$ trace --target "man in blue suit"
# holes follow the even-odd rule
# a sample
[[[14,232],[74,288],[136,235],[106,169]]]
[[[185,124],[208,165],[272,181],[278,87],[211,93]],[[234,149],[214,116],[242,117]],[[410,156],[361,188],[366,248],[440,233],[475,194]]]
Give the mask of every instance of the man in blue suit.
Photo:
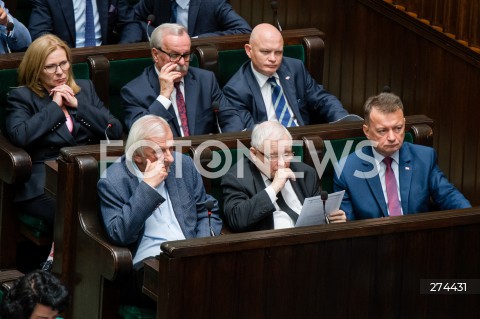
[[[128,280],[123,280],[123,302],[140,306],[156,305],[142,295],[143,269],[143,260],[160,255],[160,244],[166,241],[203,237],[220,234],[222,223],[217,213],[218,209],[217,201],[205,192],[201,176],[196,169],[191,158],[173,151],[173,135],[167,122],[156,115],[148,115],[139,119],[131,128],[125,147],[125,154],[105,171],[98,183],[98,189],[100,200],[100,209],[107,234],[110,240],[117,245],[128,246],[132,249],[134,271]],[[213,208],[210,217],[207,211],[207,202],[212,202]]]
[[[13,52],[25,51],[30,44],[31,40],[30,34],[28,30],[22,23],[12,16],[10,14],[3,1],[0,1],[0,54],[8,53]],[[13,25],[11,30],[9,30],[8,25],[10,21]]]
[[[29,24],[29,29],[33,40],[46,33],[52,33],[56,35],[66,42],[68,46],[72,48],[90,46],[86,41],[85,27],[86,21],[86,13],[87,9],[85,0],[32,0],[32,9]],[[94,19],[95,37],[94,41],[96,46],[108,44],[121,43],[133,43],[141,41],[143,32],[141,24],[135,21],[132,7],[128,4],[127,0],[92,0]]]
[[[271,100],[274,92],[271,81],[283,91],[286,107],[285,113],[294,120],[289,126],[294,126],[337,121],[348,115],[348,113],[337,98],[328,92],[312,78],[301,61],[283,56],[284,41],[281,34],[274,26],[264,23],[256,26],[251,33],[249,44],[244,45],[246,53],[251,60],[242,65],[225,86],[223,90],[226,97],[233,106],[238,109],[246,127],[251,130],[254,125],[269,120],[278,120],[276,103]]]
[[[447,179],[437,165],[437,157],[435,151],[431,148],[404,142],[405,128],[405,120],[403,110],[403,105],[399,97],[390,93],[382,93],[368,99],[364,107],[365,123],[363,127],[364,133],[373,145],[366,146],[347,157],[340,176],[335,175],[334,186],[335,190],[346,190],[341,207],[349,220],[383,217],[427,212],[433,209],[438,210],[458,209],[471,207],[469,202]]]
[[[177,24],[163,24],[155,29],[151,37],[151,51],[154,65],[147,67],[142,74],[124,86],[121,90],[121,98],[125,113],[125,124],[129,129],[138,118],[147,114],[153,114],[163,117],[169,124],[174,136],[184,136],[216,133],[220,130],[224,132],[230,132],[243,131],[244,125],[236,110],[230,106],[221,91],[213,73],[209,71],[189,66],[191,55],[191,40],[185,28]],[[214,110],[212,106],[218,104],[218,110]]]
[[[155,18],[148,27],[153,28],[164,23],[177,23],[182,25],[188,30],[188,34],[192,37],[198,37],[213,36],[233,34],[243,34],[251,32],[251,28],[247,22],[239,15],[234,10],[230,4],[225,0],[141,0],[135,7],[135,18],[143,24],[146,31],[146,24],[149,15],[153,14]],[[144,36],[145,41],[149,36]]]

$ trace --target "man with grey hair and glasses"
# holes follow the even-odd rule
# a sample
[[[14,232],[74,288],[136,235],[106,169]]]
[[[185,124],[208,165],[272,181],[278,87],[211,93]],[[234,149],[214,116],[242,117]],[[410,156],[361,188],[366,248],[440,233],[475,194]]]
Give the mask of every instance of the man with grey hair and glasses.
[[[321,195],[319,178],[315,169],[302,162],[293,161],[292,138],[287,129],[277,121],[267,121],[255,126],[252,132],[249,158],[240,159],[222,179],[225,221],[233,232],[239,232],[286,228],[293,227],[301,211],[305,198]],[[343,211],[337,210],[328,215],[329,222],[344,222],[346,218]],[[242,169],[238,169],[238,165],[243,165]]]
[[[121,90],[122,105],[125,111],[125,123],[128,128],[139,118],[147,114],[152,114],[160,116],[166,120],[170,126],[174,136],[185,136],[207,134],[213,133],[242,131],[244,127],[237,110],[229,106],[220,89],[214,74],[210,71],[188,66],[192,59],[191,48],[191,40],[185,28],[181,25],[168,23],[159,26],[152,32],[150,44],[154,65],[147,67],[142,74],[124,86]],[[213,105],[218,105],[218,110],[214,109]]]

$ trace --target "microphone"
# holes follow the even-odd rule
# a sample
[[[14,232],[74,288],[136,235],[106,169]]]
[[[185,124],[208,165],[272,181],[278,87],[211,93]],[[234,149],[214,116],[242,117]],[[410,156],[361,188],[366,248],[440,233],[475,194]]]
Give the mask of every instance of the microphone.
[[[14,29],[14,23],[10,21],[9,21],[6,26],[7,36],[9,36],[11,31]]]
[[[110,140],[109,140],[107,132],[109,128],[111,128],[113,125],[110,123],[108,123],[104,132],[107,143],[108,144],[110,144]]]
[[[323,202],[323,211],[326,225],[327,224],[329,224],[329,221],[326,215],[326,210],[325,205],[326,207],[326,201],[328,198],[328,192],[326,191],[321,191],[321,194],[320,194],[322,202]]]
[[[207,201],[205,204],[206,209],[207,207],[208,215],[208,221],[209,225],[210,235],[212,237],[216,236],[214,231],[211,225],[211,216],[212,212],[211,211],[214,206],[214,203],[211,201]]]
[[[9,21],[6,26],[7,36],[8,37],[9,37],[11,32],[14,28],[14,23],[10,21]],[[10,46],[9,48],[8,44],[6,40],[6,44],[8,52],[9,53],[11,53]]]
[[[386,85],[385,85],[382,90],[382,93],[391,93],[391,89],[390,86]]]
[[[219,105],[218,101],[214,101],[212,104],[212,108],[214,113],[217,127],[219,133],[221,134],[222,132],[221,128],[219,124],[218,115],[220,106]]]
[[[155,16],[153,14],[149,14],[147,18],[146,31],[147,37],[149,42],[149,44],[151,40],[149,32],[149,27],[155,20]]]
[[[276,23],[279,31],[282,31],[282,28],[279,22],[277,10],[278,10],[278,2],[276,0],[272,0],[271,3],[271,7],[273,11],[274,17],[274,23]]]

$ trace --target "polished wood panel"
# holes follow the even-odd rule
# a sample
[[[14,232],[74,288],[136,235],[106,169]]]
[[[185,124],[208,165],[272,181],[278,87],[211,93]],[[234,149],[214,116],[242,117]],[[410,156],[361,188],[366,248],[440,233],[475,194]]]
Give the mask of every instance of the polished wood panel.
[[[480,247],[480,208],[449,211],[350,222],[339,224],[245,233],[163,243],[161,255],[145,263],[145,291],[158,302],[157,318],[310,318],[323,317],[346,318],[426,318],[443,317],[454,309],[455,317],[466,318],[480,310],[477,295],[427,295],[420,292],[420,279],[477,279],[480,257],[476,252]]]

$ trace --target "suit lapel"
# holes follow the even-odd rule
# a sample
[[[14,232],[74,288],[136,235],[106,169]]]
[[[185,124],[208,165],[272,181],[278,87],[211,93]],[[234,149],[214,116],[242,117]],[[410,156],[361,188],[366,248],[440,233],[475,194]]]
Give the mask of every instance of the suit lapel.
[[[259,88],[258,82],[253,73],[252,69],[251,62],[248,62],[245,66],[247,69],[245,73],[246,75],[246,80],[251,91],[253,96],[253,103],[257,104],[256,106],[252,106],[251,109],[252,117],[257,120],[254,122],[260,123],[268,120],[266,108],[261,91],[260,86]]]
[[[399,179],[401,202],[402,206],[403,214],[408,214],[409,210],[409,194],[411,187],[412,176],[414,167],[413,168],[412,158],[408,144],[404,143],[400,150],[399,159]]]
[[[184,78],[184,89],[185,93],[184,95],[187,113],[188,123],[189,130],[191,135],[195,135],[196,118],[197,114],[196,113],[197,109],[196,105],[200,99],[199,95],[200,93],[199,89],[200,85],[195,77],[189,72]]]
[[[199,10],[202,1],[200,0],[192,0],[189,5],[188,12],[188,33],[192,36],[199,35],[194,33],[196,27],[196,23]]]
[[[77,46],[76,45],[76,36],[75,23],[75,19],[72,1],[57,0],[57,4],[59,8],[60,7],[65,19],[68,30],[73,41],[73,47]]]
[[[172,12],[171,8],[172,4],[172,1],[176,1],[174,0],[160,0],[159,10],[155,13],[159,16],[154,20],[156,20],[156,24],[157,26],[163,23],[169,23],[171,18]]]
[[[291,109],[292,110],[299,125],[304,125],[303,119],[301,115],[296,97],[296,90],[294,81],[293,77],[283,63],[278,70],[277,73],[279,77],[280,82],[282,86],[284,94]]]
[[[177,220],[181,228],[183,233],[186,234],[186,228],[184,223],[184,219],[188,212],[184,212],[183,207],[184,201],[181,197],[179,191],[182,186],[177,183],[180,180],[175,177],[175,162],[173,162],[170,167],[170,171],[165,182],[166,188]]]
[[[108,32],[108,11],[109,1],[103,0],[97,0],[97,8],[99,15],[99,17],[101,28],[102,44],[108,44],[107,34]]]

